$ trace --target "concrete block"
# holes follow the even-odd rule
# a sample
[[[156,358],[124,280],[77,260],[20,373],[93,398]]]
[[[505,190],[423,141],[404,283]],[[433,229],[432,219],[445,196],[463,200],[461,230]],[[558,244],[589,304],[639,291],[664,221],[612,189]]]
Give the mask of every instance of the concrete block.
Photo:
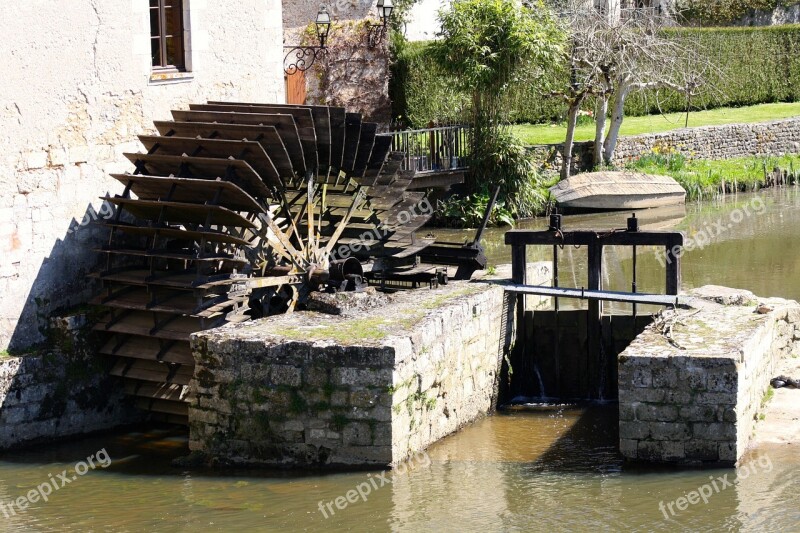
[[[391,383],[392,377],[392,370],[388,368],[384,369],[337,368],[334,368],[331,373],[331,381],[334,385],[349,386],[375,386],[373,387],[387,386]]]
[[[336,390],[331,393],[330,402],[332,406],[344,406],[348,405],[350,395],[349,391],[345,390]]]
[[[379,391],[375,390],[368,390],[362,389],[362,390],[351,391],[349,400],[351,405],[358,408],[364,408],[368,409],[373,407],[378,404]]]
[[[282,426],[285,431],[304,431],[305,427],[303,423],[299,420],[295,419],[296,420],[288,420],[283,422]]]
[[[718,452],[718,456],[720,461],[734,462],[738,460],[738,456],[736,443],[731,442],[725,442],[719,443]]]
[[[631,374],[631,383],[633,387],[650,387],[653,385],[652,380],[652,374],[650,368],[635,368]]]
[[[686,442],[685,447],[685,453],[686,459],[705,461],[717,461],[720,459],[719,454],[719,443],[716,441],[696,439],[693,439]]]
[[[328,369],[320,367],[308,367],[303,370],[303,381],[305,385],[316,387],[322,387],[328,383],[329,378],[328,373]]]
[[[48,153],[48,162],[50,166],[66,166],[69,162],[68,154],[66,148],[60,147],[51,147]]]
[[[638,451],[638,440],[626,439],[621,439],[619,449],[620,447],[620,453],[625,457],[629,459],[636,459],[638,456],[637,449]]]
[[[734,373],[724,372],[722,373],[709,373],[707,376],[707,390],[714,392],[719,392],[734,393],[737,391],[738,381],[738,376]]]
[[[681,385],[682,389],[690,392],[706,390],[706,370],[699,368],[694,368],[690,367],[688,368],[681,368],[679,372],[679,382]]]
[[[676,387],[678,382],[678,371],[674,368],[653,369],[652,376],[652,386],[657,389],[672,388]]]
[[[718,421],[717,412],[718,414],[718,407],[711,405],[687,405],[680,407],[679,415],[682,420],[693,422],[701,422],[712,423]]]
[[[638,459],[643,460],[647,460],[657,462],[669,462],[682,461],[685,457],[685,444],[682,442],[656,441],[640,441],[638,445],[637,452]]]
[[[366,446],[372,444],[372,433],[370,427],[367,423],[359,422],[351,422],[346,425],[342,433],[343,441],[342,441],[345,446],[356,445],[362,445]]]
[[[619,389],[619,401],[625,403],[643,402],[646,403],[662,403],[668,391],[662,389],[644,388],[637,388],[625,387]]]
[[[629,439],[642,440],[650,438],[650,427],[648,423],[633,421],[619,421],[619,431],[620,439]]]
[[[734,406],[737,402],[737,398],[735,393],[707,392],[695,394],[693,398],[696,404],[708,404],[713,405]]]
[[[631,421],[635,420],[635,406],[630,403],[625,402],[623,403],[620,399],[619,408],[619,421]]]

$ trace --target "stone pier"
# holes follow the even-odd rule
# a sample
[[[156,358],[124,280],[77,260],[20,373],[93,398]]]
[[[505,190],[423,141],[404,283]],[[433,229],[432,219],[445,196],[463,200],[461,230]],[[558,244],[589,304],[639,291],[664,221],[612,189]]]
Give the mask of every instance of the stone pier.
[[[620,450],[626,458],[639,461],[684,463],[736,463],[743,455],[753,439],[755,423],[762,417],[771,378],[775,377],[780,359],[800,356],[800,305],[793,301],[757,298],[751,292],[708,285],[690,292],[690,308],[664,312],[619,355],[619,412]]]
[[[47,331],[48,346],[24,355],[0,355],[0,449],[16,448],[34,443],[54,441],[141,422],[144,418],[141,412],[134,409],[132,400],[124,396],[116,377],[109,376],[110,361],[96,356],[95,347],[89,334],[91,319],[84,312],[50,319]]]
[[[503,285],[493,282],[455,282],[437,289],[402,292],[395,295],[341,295],[350,301],[351,309],[339,315],[308,311],[272,317],[195,334],[192,345],[197,363],[189,411],[191,449],[221,463],[314,466],[341,465],[386,465],[400,461],[494,409],[502,360],[513,341],[513,298],[505,294]],[[550,270],[532,265],[532,278],[544,282]]]

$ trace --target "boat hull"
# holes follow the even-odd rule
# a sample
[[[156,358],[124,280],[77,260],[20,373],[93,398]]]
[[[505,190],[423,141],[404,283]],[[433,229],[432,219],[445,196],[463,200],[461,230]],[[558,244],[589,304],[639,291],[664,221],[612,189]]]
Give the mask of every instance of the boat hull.
[[[642,209],[684,204],[686,192],[672,177],[628,172],[595,172],[576,175],[553,186],[550,190],[558,205],[563,208],[586,210],[611,210]]]

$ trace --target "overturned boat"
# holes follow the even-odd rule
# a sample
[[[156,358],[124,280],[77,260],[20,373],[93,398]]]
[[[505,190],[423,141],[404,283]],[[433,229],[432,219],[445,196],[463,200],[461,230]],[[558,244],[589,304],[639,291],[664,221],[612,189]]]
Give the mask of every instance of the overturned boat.
[[[656,175],[627,171],[602,171],[575,175],[551,187],[550,191],[559,207],[571,210],[607,210],[640,209],[684,204],[686,193],[679,183],[669,176]]]

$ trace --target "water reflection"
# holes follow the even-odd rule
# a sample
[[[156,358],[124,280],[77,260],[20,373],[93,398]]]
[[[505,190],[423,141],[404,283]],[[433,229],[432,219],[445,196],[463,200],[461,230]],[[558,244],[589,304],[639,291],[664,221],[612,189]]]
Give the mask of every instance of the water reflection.
[[[47,503],[39,502],[9,518],[0,516],[0,531],[319,531],[415,531],[426,529],[449,531],[575,531],[598,530],[662,531],[685,530],[796,531],[799,518],[796,504],[800,481],[796,476],[800,459],[792,446],[759,449],[758,454],[768,454],[773,467],[742,476],[732,469],[678,470],[666,468],[634,468],[624,465],[616,450],[616,405],[585,408],[565,407],[529,413],[516,412],[488,417],[435,444],[428,451],[430,465],[421,462],[368,495],[325,518],[319,503],[333,502],[380,472],[333,473],[250,470],[187,470],[170,466],[171,460],[188,452],[186,438],[171,429],[103,436],[21,452],[5,453],[0,464],[0,501],[8,502],[101,447],[106,447],[113,461],[107,470],[95,470],[54,494]],[[724,474],[736,482],[701,502],[670,514],[669,504]]]

